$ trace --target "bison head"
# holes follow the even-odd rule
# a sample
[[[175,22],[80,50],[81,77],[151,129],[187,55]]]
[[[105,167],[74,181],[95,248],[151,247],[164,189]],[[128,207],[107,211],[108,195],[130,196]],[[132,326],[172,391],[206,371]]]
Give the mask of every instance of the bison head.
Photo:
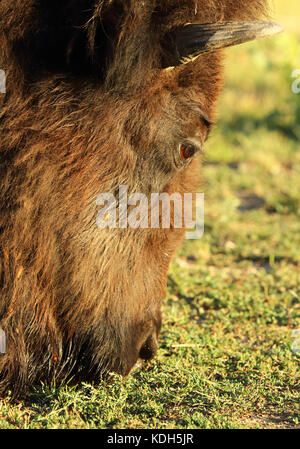
[[[186,231],[171,224],[169,228],[99,228],[96,222],[99,206],[97,199],[102,192],[117,194],[120,185],[126,186],[128,193],[143,193],[148,199],[152,193],[190,193],[196,191],[198,182],[197,153],[201,152],[214,120],[214,106],[222,85],[221,48],[280,31],[274,24],[255,22],[264,11],[264,2],[243,0],[67,0],[28,0],[25,9],[23,0],[4,0],[0,2],[1,44],[0,68],[6,71],[7,93],[0,96],[0,156],[1,178],[0,211],[0,326],[8,338],[6,354],[0,355],[0,386],[3,391],[10,388],[17,394],[36,381],[54,378],[58,381],[73,375],[75,379],[93,380],[110,371],[127,374],[139,359],[148,360],[155,354],[161,322],[161,302],[164,296],[168,264]]]

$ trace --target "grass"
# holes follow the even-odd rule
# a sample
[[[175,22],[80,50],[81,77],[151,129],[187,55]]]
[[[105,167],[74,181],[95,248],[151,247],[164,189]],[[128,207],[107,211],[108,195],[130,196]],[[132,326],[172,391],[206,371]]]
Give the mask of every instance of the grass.
[[[0,428],[280,428],[300,428],[300,354],[292,352],[292,331],[300,328],[300,119],[300,96],[291,93],[292,71],[300,67],[300,36],[296,17],[300,12],[299,2],[279,0],[280,14],[288,32],[273,39],[249,44],[228,51],[226,88],[220,104],[218,126],[207,147],[207,159],[202,174],[206,199],[206,231],[203,240],[185,242],[171,266],[168,281],[168,294],[164,304],[164,321],[158,356],[144,371],[136,372],[126,380],[115,376],[114,382],[96,388],[86,383],[78,388],[66,386],[38,386],[26,401],[14,405],[8,397],[0,403]]]

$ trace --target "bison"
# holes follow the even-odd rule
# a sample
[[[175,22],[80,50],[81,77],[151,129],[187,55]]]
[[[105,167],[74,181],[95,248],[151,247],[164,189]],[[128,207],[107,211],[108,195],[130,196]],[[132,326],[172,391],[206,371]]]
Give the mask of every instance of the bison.
[[[0,328],[6,339],[6,350],[0,357],[0,391],[2,395],[11,390],[14,396],[23,395],[33,383],[53,380],[96,381],[113,371],[126,376],[140,360],[149,361],[156,353],[161,322],[161,308],[169,263],[185,232],[173,224],[168,228],[98,228],[96,221],[99,205],[96,200],[101,192],[116,193],[120,185],[126,185],[129,193],[140,192],[148,197],[153,193],[197,192],[200,152],[214,123],[214,107],[222,87],[222,48],[272,34],[281,30],[275,23],[261,21],[266,14],[266,5],[264,0],[28,0],[1,0],[0,5],[0,68],[6,74],[6,93],[0,95],[0,159],[1,181],[0,208]]]

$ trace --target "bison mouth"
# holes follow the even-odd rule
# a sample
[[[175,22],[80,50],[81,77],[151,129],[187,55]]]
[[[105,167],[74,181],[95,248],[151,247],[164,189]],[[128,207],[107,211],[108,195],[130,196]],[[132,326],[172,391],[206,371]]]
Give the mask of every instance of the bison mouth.
[[[139,353],[139,357],[138,359],[131,369],[130,369],[128,374],[130,374],[135,371],[142,369],[145,365],[155,357],[158,347],[158,340],[156,336],[155,335],[151,335],[142,346]]]

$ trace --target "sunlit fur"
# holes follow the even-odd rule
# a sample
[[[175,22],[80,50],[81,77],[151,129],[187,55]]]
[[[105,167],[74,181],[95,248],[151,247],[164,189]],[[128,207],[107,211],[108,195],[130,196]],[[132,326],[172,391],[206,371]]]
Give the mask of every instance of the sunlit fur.
[[[0,356],[0,392],[11,390],[16,397],[39,381],[60,381],[73,376],[74,380],[97,380],[111,370],[127,375],[140,355],[150,359],[154,354],[161,321],[160,310],[165,291],[167,270],[172,256],[184,236],[184,230],[100,230],[96,224],[97,210],[96,199],[100,192],[116,192],[119,185],[126,184],[130,192],[195,192],[199,183],[199,167],[196,160],[186,168],[178,170],[172,162],[178,141],[202,131],[202,112],[213,122],[215,104],[222,85],[221,53],[207,54],[184,66],[168,71],[161,69],[164,56],[163,35],[173,27],[189,22],[205,22],[259,18],[264,12],[264,1],[254,0],[68,0],[27,0],[1,0],[0,5],[0,66],[7,74],[7,94],[0,96],[0,165],[1,181],[0,204],[0,326],[7,336],[7,352]]]

